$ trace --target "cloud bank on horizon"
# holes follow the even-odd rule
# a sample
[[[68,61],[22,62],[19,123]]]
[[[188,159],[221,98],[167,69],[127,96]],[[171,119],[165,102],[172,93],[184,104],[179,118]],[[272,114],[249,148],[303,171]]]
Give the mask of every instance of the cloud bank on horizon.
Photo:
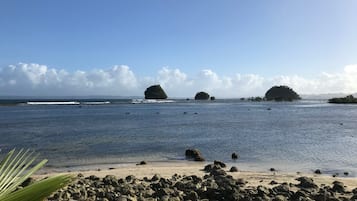
[[[122,65],[117,65],[110,68],[85,71],[78,70],[73,72],[69,72],[62,69],[51,68],[45,65],[35,64],[19,63],[19,64],[0,67],[0,96],[89,96],[93,95],[104,96],[143,96],[144,89],[153,84],[160,84],[164,89],[169,97],[193,97],[197,91],[205,91],[217,97],[224,98],[231,98],[257,96],[264,96],[264,94],[271,86],[278,85],[286,85],[292,88],[300,94],[352,93],[357,92],[357,64],[349,65],[345,66],[341,72],[335,73],[324,72],[311,78],[306,78],[296,75],[285,75],[270,77],[265,77],[258,74],[236,74],[227,76],[218,74],[210,69],[204,69],[194,75],[189,75],[179,69],[164,67],[158,71],[156,77],[139,77],[128,66]]]

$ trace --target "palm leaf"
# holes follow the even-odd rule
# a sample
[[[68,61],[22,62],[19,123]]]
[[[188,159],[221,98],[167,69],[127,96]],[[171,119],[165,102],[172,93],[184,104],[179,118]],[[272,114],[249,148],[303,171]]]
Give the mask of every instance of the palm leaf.
[[[59,176],[54,176],[40,181],[12,193],[8,195],[4,198],[0,198],[1,201],[39,201],[49,196],[55,191],[63,187],[67,184],[72,180],[72,177],[68,175],[57,175]]]
[[[15,153],[15,149],[9,152],[6,156],[0,163],[0,200],[10,200],[14,198],[19,201],[22,200],[32,200],[32,198],[37,201],[43,199],[48,196],[54,191],[62,187],[69,182],[71,177],[66,175],[55,176],[55,177],[46,179],[29,186],[17,191],[15,191],[19,185],[20,185],[28,178],[39,169],[44,166],[47,161],[46,159],[41,161],[30,169],[29,168],[34,162],[38,156],[33,154],[35,153],[28,150],[24,151],[22,148],[16,155]]]

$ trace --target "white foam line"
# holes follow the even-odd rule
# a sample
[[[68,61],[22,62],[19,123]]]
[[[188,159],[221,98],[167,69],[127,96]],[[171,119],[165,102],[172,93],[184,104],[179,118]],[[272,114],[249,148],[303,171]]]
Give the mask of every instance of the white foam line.
[[[78,105],[81,103],[74,101],[69,101],[65,102],[27,102],[28,105]]]

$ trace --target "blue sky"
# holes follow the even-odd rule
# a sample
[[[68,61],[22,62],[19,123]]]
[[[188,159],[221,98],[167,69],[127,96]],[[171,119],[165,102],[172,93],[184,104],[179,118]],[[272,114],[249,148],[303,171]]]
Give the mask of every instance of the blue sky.
[[[35,0],[31,1],[1,0],[0,5],[0,68],[7,68],[11,65],[34,64],[45,65],[47,69],[63,70],[70,74],[78,71],[109,70],[118,65],[127,65],[138,80],[147,80],[140,82],[151,83],[146,78],[162,83],[158,78],[162,69],[177,70],[186,76],[186,83],[193,81],[208,69],[223,80],[227,77],[232,79],[238,74],[243,76],[252,74],[261,76],[265,79],[274,79],[278,76],[295,76],[316,81],[321,73],[340,74],[346,73],[346,66],[357,64],[357,1],[347,0],[343,1],[331,0],[310,0],[288,1],[284,0],[238,1],[199,0],[195,1],[161,0],[139,1],[135,0],[105,1],[64,0],[60,1]],[[2,70],[3,78],[6,70]]]

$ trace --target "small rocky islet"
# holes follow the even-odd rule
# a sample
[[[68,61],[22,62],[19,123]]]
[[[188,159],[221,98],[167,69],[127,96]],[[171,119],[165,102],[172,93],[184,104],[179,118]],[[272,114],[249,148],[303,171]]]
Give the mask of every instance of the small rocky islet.
[[[247,98],[247,100],[254,101],[264,101],[262,100],[271,101],[290,101],[299,100],[301,99],[299,95],[291,88],[290,87],[281,85],[282,86],[274,86],[267,90],[264,97],[255,97]],[[167,99],[168,97],[161,85],[157,84],[158,85],[153,85],[147,88],[144,93],[145,97],[145,99]],[[210,100],[214,101],[216,99],[214,96],[210,96],[210,94],[204,91],[200,91],[195,94],[194,99],[197,100]],[[245,98],[241,98],[241,100],[245,100]],[[189,98],[186,99],[189,100]]]
[[[167,95],[166,93],[160,85],[153,85],[149,87],[145,90],[144,95],[145,95],[145,99],[167,99]]]
[[[206,92],[201,91],[201,92],[196,93],[195,97],[193,98],[196,100],[209,100],[210,99],[210,95]]]
[[[302,99],[300,97],[294,90],[287,86],[283,86],[283,85],[281,86],[274,86],[268,90],[265,94],[265,99],[268,101],[291,101],[298,100]]]
[[[300,177],[296,178],[298,184],[286,183],[276,183],[268,187],[262,185],[254,186],[250,186],[248,181],[239,178],[235,178],[227,173],[225,169],[220,162],[216,161],[215,163],[206,165],[203,169],[205,175],[201,177],[194,175],[179,175],[175,174],[170,178],[164,178],[157,174],[150,178],[145,177],[141,179],[131,175],[124,178],[118,178],[113,175],[108,175],[102,178],[93,175],[85,178],[82,174],[78,175],[74,183],[58,191],[48,198],[49,201],[76,200],[87,201],[142,201],[146,200],[151,201],[177,201],[184,200],[199,201],[197,200],[206,201],[245,200],[249,201],[257,200],[261,201],[266,200],[276,201],[293,200],[303,200],[334,201],[357,200],[357,188],[349,192],[342,182],[336,181],[329,185],[323,185],[319,186],[315,184],[312,178],[306,177]]]
[[[342,104],[357,104],[357,98],[356,98],[352,95],[348,95],[348,96],[340,98],[332,98],[328,100],[329,103]]]

